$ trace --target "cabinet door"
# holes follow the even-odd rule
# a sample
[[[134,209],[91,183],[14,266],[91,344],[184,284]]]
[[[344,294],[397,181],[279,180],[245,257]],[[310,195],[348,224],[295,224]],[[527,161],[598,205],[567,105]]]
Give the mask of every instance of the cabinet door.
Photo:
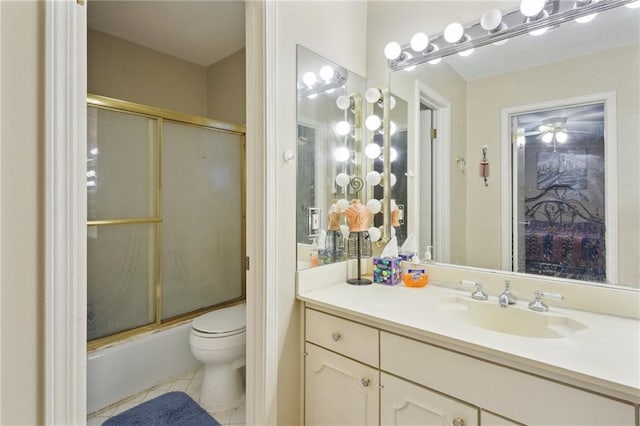
[[[306,426],[324,425],[377,426],[379,422],[379,383],[378,370],[351,360],[306,342],[305,375],[305,422]]]
[[[383,372],[381,376],[381,425],[406,426],[422,425],[431,426],[478,426],[478,409],[474,407],[389,375]]]
[[[507,419],[493,414],[485,411],[481,411],[481,426],[521,426],[522,424]]]

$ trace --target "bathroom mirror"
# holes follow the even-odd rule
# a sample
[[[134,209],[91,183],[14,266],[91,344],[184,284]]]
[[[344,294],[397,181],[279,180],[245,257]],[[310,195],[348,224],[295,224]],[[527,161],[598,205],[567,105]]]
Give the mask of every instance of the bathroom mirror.
[[[330,209],[340,200],[365,199],[367,190],[364,184],[351,180],[355,176],[363,177],[368,165],[363,163],[362,146],[365,135],[362,120],[363,94],[367,87],[364,79],[332,61],[317,54],[302,46],[297,47],[297,152],[295,157],[297,162],[296,224],[298,269],[346,260],[345,254],[340,248],[344,237],[341,231],[329,232],[329,228],[339,228],[343,223],[329,224]],[[331,250],[325,250],[328,245]]]
[[[418,234],[420,249],[433,244],[436,262],[496,270],[513,271],[627,288],[640,287],[640,166],[639,122],[640,112],[640,9],[622,6],[599,13],[588,22],[564,22],[537,36],[526,33],[510,39],[505,44],[480,46],[469,56],[453,54],[435,64],[425,63],[410,72],[399,70],[390,74],[390,89],[408,102],[409,180],[408,231]],[[429,9],[429,3],[399,2],[397,17]],[[544,253],[559,257],[529,270],[524,264],[543,263]],[[539,233],[533,225],[543,220],[549,225]],[[532,214],[535,205],[546,215],[544,219]],[[406,34],[398,18],[397,34]],[[583,274],[572,274],[572,268],[582,268]],[[530,175],[529,186],[524,185],[524,175]],[[575,197],[576,204],[568,203],[567,196]],[[556,200],[545,206],[538,202]],[[431,140],[431,128],[437,132]],[[533,261],[524,260],[527,254]]]

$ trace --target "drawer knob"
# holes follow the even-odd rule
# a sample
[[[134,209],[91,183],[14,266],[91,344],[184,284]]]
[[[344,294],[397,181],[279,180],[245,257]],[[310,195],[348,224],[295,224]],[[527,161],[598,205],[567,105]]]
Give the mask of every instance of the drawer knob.
[[[332,340],[336,342],[340,340],[342,336],[339,332],[333,332],[331,338],[332,336]]]
[[[370,379],[368,378],[361,378],[360,382],[363,387],[368,387],[370,383]]]
[[[459,417],[458,417],[453,420],[453,426],[464,426],[465,423],[463,418]]]

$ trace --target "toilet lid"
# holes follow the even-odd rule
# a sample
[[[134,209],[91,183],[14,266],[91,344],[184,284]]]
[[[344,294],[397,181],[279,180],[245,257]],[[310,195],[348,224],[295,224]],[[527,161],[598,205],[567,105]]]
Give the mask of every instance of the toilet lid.
[[[193,320],[192,328],[197,331],[212,334],[227,334],[241,331],[246,328],[246,304],[237,305],[217,310],[205,314]]]

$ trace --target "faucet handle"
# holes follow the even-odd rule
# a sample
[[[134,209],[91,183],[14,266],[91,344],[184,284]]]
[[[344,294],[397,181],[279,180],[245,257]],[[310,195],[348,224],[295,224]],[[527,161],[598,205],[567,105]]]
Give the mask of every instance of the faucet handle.
[[[535,311],[544,312],[548,311],[548,307],[542,300],[543,297],[548,298],[552,298],[558,300],[563,300],[564,298],[562,294],[556,293],[544,292],[537,289],[534,294],[536,299],[529,303],[529,308]]]
[[[476,287],[476,291],[474,291],[471,295],[472,298],[476,300],[485,300],[489,299],[487,294],[483,292],[482,283],[468,280],[462,280],[461,279],[460,284],[464,286],[474,286]]]
[[[515,304],[517,299],[511,292],[511,281],[509,280],[504,280],[505,284],[505,288],[503,293],[506,297],[509,305]]]

